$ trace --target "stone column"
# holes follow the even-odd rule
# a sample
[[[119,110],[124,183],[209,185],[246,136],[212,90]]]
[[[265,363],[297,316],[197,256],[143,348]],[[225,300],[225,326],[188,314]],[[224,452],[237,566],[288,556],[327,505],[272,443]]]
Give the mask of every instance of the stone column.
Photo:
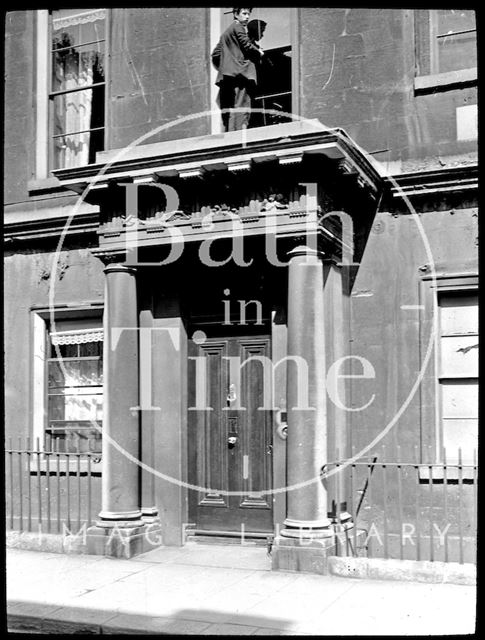
[[[328,535],[329,520],[327,516],[327,494],[319,478],[322,465],[327,461],[327,426],[325,376],[326,372],[324,326],[323,289],[323,267],[321,256],[316,251],[305,246],[300,246],[290,252],[288,295],[288,361],[287,384],[288,434],[287,445],[287,480],[289,488],[313,480],[300,488],[288,491],[287,516],[282,536],[297,537],[301,528],[316,535]],[[299,364],[291,361],[293,356],[305,363],[308,375],[299,374]],[[308,377],[308,409],[304,409],[305,400],[302,387],[306,381]],[[304,371],[304,365],[301,365],[300,373]]]
[[[287,390],[288,431],[287,446],[287,515],[281,535],[276,537],[272,555],[274,569],[308,571],[320,573],[326,573],[326,558],[333,543],[333,533],[327,513],[327,493],[320,479],[321,468],[327,461],[327,406],[325,380],[326,370],[323,291],[324,287],[322,254],[305,246],[299,246],[290,252],[288,292],[288,345]],[[305,387],[306,380],[308,391],[308,408],[304,408],[306,400]],[[300,364],[293,362],[292,357],[298,360]]]
[[[139,393],[138,332],[138,322],[136,278],[136,270],[121,264],[110,264],[105,269],[104,354],[102,477],[102,509],[95,527],[90,528],[88,535],[88,551],[97,554],[129,557],[143,550],[144,528],[140,506],[140,469],[138,463],[140,456]]]

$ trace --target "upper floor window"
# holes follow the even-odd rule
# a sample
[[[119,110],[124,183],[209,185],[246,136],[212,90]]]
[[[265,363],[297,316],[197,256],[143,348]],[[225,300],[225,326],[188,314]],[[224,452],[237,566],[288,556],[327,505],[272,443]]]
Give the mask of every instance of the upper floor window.
[[[252,10],[248,26],[248,35],[264,49],[265,55],[257,66],[257,73],[258,79],[256,92],[252,100],[252,107],[267,110],[263,112],[252,112],[248,126],[252,128],[292,121],[292,117],[288,115],[297,112],[297,93],[295,89],[295,76],[297,65],[295,59],[296,49],[293,43],[295,38],[294,31],[296,27],[295,9],[284,7],[265,7]],[[214,25],[217,38],[234,20],[232,8],[222,8],[219,13],[220,19],[219,24]]]
[[[105,71],[106,21],[106,9],[63,9],[51,11],[50,61],[51,75],[49,97],[49,129],[51,138],[50,153],[50,168],[56,168],[80,166],[95,162],[95,153],[104,149],[105,118],[105,95],[106,75]]]
[[[434,10],[419,10],[415,11],[416,47],[416,76],[433,75],[477,67],[476,19],[474,11],[462,9],[438,9]]]

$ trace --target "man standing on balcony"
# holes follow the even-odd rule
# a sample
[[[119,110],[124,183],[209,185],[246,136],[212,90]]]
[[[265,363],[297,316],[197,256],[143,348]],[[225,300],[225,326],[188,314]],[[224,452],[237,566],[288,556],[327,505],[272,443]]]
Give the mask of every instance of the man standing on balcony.
[[[251,102],[251,97],[256,86],[257,78],[255,63],[261,60],[264,53],[261,47],[253,42],[248,35],[247,26],[252,8],[234,8],[233,13],[235,20],[224,32],[212,53],[212,63],[218,72],[216,82],[220,89],[219,99],[223,122],[225,131],[233,131],[247,128],[250,116]],[[245,111],[233,112],[234,108],[246,109]]]

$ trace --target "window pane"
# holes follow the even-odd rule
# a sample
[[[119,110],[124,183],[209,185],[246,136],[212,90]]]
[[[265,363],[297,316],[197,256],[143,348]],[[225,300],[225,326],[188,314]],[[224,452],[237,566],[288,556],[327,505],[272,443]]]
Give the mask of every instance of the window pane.
[[[266,7],[262,8],[254,8],[251,14],[250,20],[262,20],[267,22],[263,37],[259,42],[265,51],[276,48],[287,46],[291,45],[290,20],[290,8],[286,8],[282,7],[278,8],[271,8]]]
[[[63,136],[54,139],[54,168],[61,168],[81,166],[95,163],[96,159],[96,152],[104,150],[104,129],[95,131]]]
[[[476,28],[475,12],[461,9],[443,10],[415,9],[415,22],[416,72],[418,76],[433,73],[442,73],[477,66],[476,37],[476,32],[462,34],[458,33]]]
[[[104,103],[105,87],[103,85],[90,89],[72,92],[53,97],[54,115],[54,126],[53,135],[67,134],[85,131],[97,127],[102,127],[104,123]]]
[[[268,96],[259,96],[255,98],[253,104],[254,108],[261,108],[269,111],[262,113],[255,112],[251,114],[250,125],[251,128],[259,126],[263,126],[292,121],[290,116],[285,115],[292,112],[291,105],[292,102],[291,93],[283,94],[285,93]],[[273,113],[276,111],[282,113]]]
[[[57,345],[51,344],[50,355],[51,358],[66,357],[78,357],[79,353],[79,345],[75,344],[61,344]]]
[[[105,10],[101,9],[65,9],[52,11],[52,49],[62,46],[76,46],[81,44],[98,40],[103,40],[105,37]]]
[[[258,69],[258,95],[270,95],[291,92],[291,52],[287,49],[270,51],[263,59]]]
[[[52,422],[47,430],[51,435],[53,440],[52,445],[53,450],[58,450],[62,452],[86,452],[101,453],[102,434],[92,426],[91,422],[75,421],[69,422],[67,421],[60,424]],[[97,425],[101,428],[101,422]]]
[[[49,396],[48,401],[48,412],[49,420],[65,420],[64,404],[64,400],[63,396]]]
[[[92,386],[98,386],[102,384],[102,364],[98,359],[90,361],[79,361],[75,362],[63,360],[62,362],[50,362],[48,366],[49,372],[49,388],[75,387],[87,385]]]
[[[442,9],[437,10],[438,20],[438,35],[475,28],[476,24],[475,17],[475,12],[471,10],[453,9]]]
[[[461,377],[478,377],[478,338],[475,336],[454,336],[450,337],[441,337],[441,363],[440,376],[452,378]]]
[[[447,461],[452,462],[458,460],[458,449],[462,448],[462,460],[465,462],[473,462],[473,450],[477,448],[478,438],[478,422],[476,419],[462,420],[450,419],[443,421],[443,445],[446,450]]]
[[[261,46],[266,50],[289,45],[291,41],[290,24],[290,9],[283,7],[278,8],[274,7],[254,8],[250,16],[249,23],[253,20],[262,20],[267,23],[263,37],[260,41]],[[233,22],[234,18],[231,8],[221,8],[221,33]]]
[[[84,394],[80,389],[78,394],[73,394],[49,395],[48,402],[48,411],[49,421],[56,420],[102,420],[102,395],[98,394]]]
[[[475,67],[477,66],[477,56],[476,33],[468,33],[456,35],[452,35],[437,39],[438,53],[438,65],[440,73]]]
[[[461,383],[457,381],[441,383],[442,401],[442,417],[446,419],[478,418],[478,384],[475,382],[462,381]]]
[[[49,389],[57,387],[63,387],[65,384],[65,379],[63,371],[59,363],[57,362],[48,362],[48,385]]]
[[[94,83],[104,82],[105,78],[105,68],[104,43],[98,43],[53,52],[52,57],[52,91],[68,90],[83,86],[88,86]]]
[[[439,301],[440,309],[440,326],[442,335],[459,334],[478,334],[478,297],[475,295],[467,295],[465,296],[442,296]]]
[[[250,125],[252,127],[268,125],[291,121],[291,117],[285,114],[292,112],[291,84],[291,51],[287,47],[267,52],[258,68],[258,81],[256,93],[253,102],[253,107],[276,111],[282,113],[252,113]]]
[[[103,353],[103,341],[97,341],[95,342],[83,343],[79,345],[80,352],[80,356],[82,357],[95,356],[102,357]]]

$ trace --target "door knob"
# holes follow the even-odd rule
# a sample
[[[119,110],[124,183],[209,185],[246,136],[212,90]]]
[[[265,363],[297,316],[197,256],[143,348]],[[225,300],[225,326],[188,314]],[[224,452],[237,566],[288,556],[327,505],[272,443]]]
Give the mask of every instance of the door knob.
[[[227,440],[228,445],[233,446],[235,445],[237,441],[237,437],[233,436],[229,436]]]

